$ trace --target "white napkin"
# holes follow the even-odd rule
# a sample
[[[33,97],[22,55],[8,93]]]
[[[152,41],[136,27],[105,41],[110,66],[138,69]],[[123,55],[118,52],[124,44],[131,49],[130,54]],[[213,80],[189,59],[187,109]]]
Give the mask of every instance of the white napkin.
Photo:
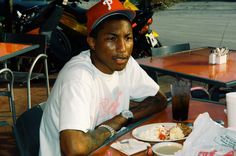
[[[201,156],[205,155],[218,156],[235,156],[236,154],[236,131],[230,130],[232,129],[225,128],[219,124],[212,120],[208,113],[203,113],[198,116],[194,123],[193,131],[190,134],[184,143],[183,147],[184,148],[176,153],[175,152],[175,156]]]
[[[132,155],[136,153],[140,152],[147,149],[148,146],[152,146],[148,143],[144,143],[146,142],[139,141],[135,139],[123,139],[125,140],[114,142],[116,143],[111,144],[111,147],[127,155]]]

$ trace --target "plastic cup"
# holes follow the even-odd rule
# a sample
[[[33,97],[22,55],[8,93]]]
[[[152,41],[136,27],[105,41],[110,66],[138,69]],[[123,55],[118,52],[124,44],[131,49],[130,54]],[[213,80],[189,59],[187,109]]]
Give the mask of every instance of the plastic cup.
[[[188,81],[184,81],[180,80],[182,81],[177,81],[172,84],[171,85],[172,104],[172,116],[174,120],[180,121],[187,120],[188,118],[189,107],[190,95],[191,97],[190,88],[190,83]]]
[[[229,92],[231,93],[226,93],[226,101],[227,113],[228,127],[235,129],[236,129],[236,111],[235,113],[236,109],[236,92]]]

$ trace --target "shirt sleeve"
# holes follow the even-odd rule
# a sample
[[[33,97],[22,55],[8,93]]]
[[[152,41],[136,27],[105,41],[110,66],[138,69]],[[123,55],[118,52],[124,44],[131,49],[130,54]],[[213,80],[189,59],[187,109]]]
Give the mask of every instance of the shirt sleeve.
[[[145,99],[146,97],[150,96],[154,96],[159,90],[159,85],[143,70],[135,60],[131,57],[128,66],[129,73],[131,74],[130,77],[131,86],[130,89],[130,95],[131,99],[137,101],[141,101]]]
[[[64,129],[69,129],[80,130],[86,132],[90,129],[91,129],[91,121],[90,117],[91,105],[90,106],[91,100],[91,85],[89,79],[89,77],[84,74],[80,73],[79,78],[75,79],[75,78],[70,79],[70,80],[63,83],[62,89],[59,102],[60,102],[61,107],[60,108],[60,112],[59,116],[60,120],[59,127],[59,131],[66,130]]]

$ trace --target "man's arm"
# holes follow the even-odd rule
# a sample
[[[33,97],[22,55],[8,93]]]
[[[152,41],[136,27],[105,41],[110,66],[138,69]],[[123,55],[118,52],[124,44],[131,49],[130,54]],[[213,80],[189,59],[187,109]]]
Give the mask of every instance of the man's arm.
[[[98,126],[95,130],[89,131],[86,133],[83,132],[78,130],[65,130],[60,132],[60,144],[61,150],[64,156],[72,156],[87,155],[102,145],[111,135],[110,131],[104,127],[100,127]],[[114,129],[116,131],[117,131],[124,126],[127,122],[125,118],[124,118],[120,115],[116,115],[116,116],[109,120],[101,124],[107,125]]]
[[[137,121],[142,118],[149,116],[153,114],[161,111],[165,109],[167,105],[167,99],[165,95],[160,91],[154,96],[152,96],[148,97],[144,100],[140,102],[136,102],[132,101],[130,103],[130,109],[134,115],[134,119],[131,121]]]
[[[107,129],[103,127],[98,126],[95,130],[85,133],[81,131],[77,130],[65,130],[61,132],[60,133],[60,144],[63,155],[68,156],[87,155],[92,151],[93,151],[102,145],[111,135],[110,131]],[[130,105],[130,110],[134,115],[134,119],[131,121],[136,121],[144,117],[146,117],[158,112],[159,112],[165,109],[167,105],[167,101],[165,95],[160,92],[158,92],[155,96],[146,98],[146,99],[141,102],[131,102]],[[121,128],[127,124],[127,119],[126,119],[119,114],[120,115],[117,115],[111,119],[101,124],[107,125],[114,129],[116,131],[117,131]]]

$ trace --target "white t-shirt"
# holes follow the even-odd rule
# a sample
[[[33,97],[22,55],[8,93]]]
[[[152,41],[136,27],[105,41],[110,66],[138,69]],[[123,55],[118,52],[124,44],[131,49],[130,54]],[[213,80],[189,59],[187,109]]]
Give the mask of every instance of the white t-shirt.
[[[49,97],[42,118],[40,130],[40,155],[45,156],[61,156],[60,149],[59,132],[68,129],[80,130],[86,132],[93,129],[101,123],[113,117],[123,111],[129,109],[129,104],[130,100],[135,100],[140,101],[149,96],[153,96],[158,92],[159,87],[146,73],[131,56],[126,67],[121,71],[116,71],[111,75],[102,73],[92,64],[89,51],[85,51],[80,54],[72,58],[63,68],[60,72]]]

